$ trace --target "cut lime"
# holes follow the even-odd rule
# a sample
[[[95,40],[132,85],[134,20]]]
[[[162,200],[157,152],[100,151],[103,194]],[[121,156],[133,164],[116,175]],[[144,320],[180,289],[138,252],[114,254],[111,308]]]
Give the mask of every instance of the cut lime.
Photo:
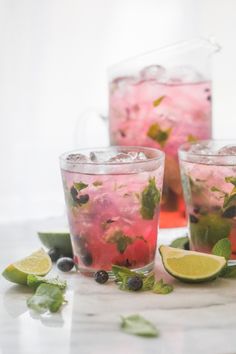
[[[161,255],[163,264],[167,272],[176,278],[186,282],[202,282],[211,280],[217,277],[217,276],[222,270],[226,266],[226,261],[224,257],[217,256],[198,252],[184,250],[170,247],[166,246],[160,246],[159,251]]]
[[[231,225],[230,221],[224,218],[217,214],[211,213],[212,214],[204,215],[199,217],[199,221],[196,223],[190,223],[191,242],[192,242],[195,248],[207,247],[211,249],[215,244],[218,241],[223,238],[227,238],[230,233]]]
[[[14,283],[21,284],[27,284],[27,278],[28,274],[31,274],[44,276],[50,271],[52,267],[52,263],[50,258],[44,250],[40,249],[29,256],[21,260],[11,264],[3,271],[2,275],[8,280]]]
[[[70,233],[67,231],[55,231],[51,232],[47,231],[40,231],[42,232],[38,232],[38,236],[43,245],[49,249],[53,248],[57,248],[61,253],[64,256],[72,257],[72,246],[70,237]]]

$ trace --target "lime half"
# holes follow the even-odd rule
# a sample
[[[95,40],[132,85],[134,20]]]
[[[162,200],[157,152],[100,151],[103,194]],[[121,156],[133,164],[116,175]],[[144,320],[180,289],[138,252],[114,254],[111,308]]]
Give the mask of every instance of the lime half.
[[[8,280],[14,283],[21,284],[27,284],[27,278],[28,274],[31,274],[44,276],[50,271],[52,267],[52,263],[50,258],[44,250],[40,249],[29,256],[21,260],[11,264],[3,271],[2,275]]]
[[[166,246],[160,246],[159,251],[161,255],[163,264],[167,272],[176,278],[186,282],[202,282],[211,280],[217,277],[217,276],[222,270],[226,266],[226,261],[224,257],[217,256],[198,252],[184,250]]]
[[[72,257],[72,246],[71,242],[70,233],[67,231],[62,230],[64,231],[42,231],[38,232],[38,236],[43,245],[48,248],[57,248],[61,253],[64,256]]]

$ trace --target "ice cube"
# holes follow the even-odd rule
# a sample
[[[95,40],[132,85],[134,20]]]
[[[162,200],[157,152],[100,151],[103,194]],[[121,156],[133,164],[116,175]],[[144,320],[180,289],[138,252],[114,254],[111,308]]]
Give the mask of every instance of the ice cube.
[[[123,77],[118,77],[113,80],[110,85],[110,88],[112,92],[116,90],[116,89],[120,89],[120,90],[124,89],[129,86],[135,84],[137,82],[137,78],[134,76],[121,76]]]
[[[95,152],[90,152],[90,161],[97,163],[104,163],[110,161],[110,159],[116,155],[115,151],[93,151]]]
[[[236,156],[236,145],[227,145],[225,146],[220,149],[219,148],[218,154],[221,155],[231,155]]]
[[[142,152],[139,152],[138,155],[137,159],[140,160],[147,160],[148,159],[146,155]]]
[[[110,158],[109,162],[119,163],[123,163],[132,162],[134,159],[128,154],[130,153],[126,153],[123,152],[119,153],[111,158]]]
[[[73,154],[69,154],[66,158],[67,161],[70,162],[74,163],[81,162],[88,162],[89,160],[87,156],[79,153],[71,153]]]
[[[159,65],[150,65],[144,68],[140,71],[140,79],[143,80],[158,80],[162,78],[165,74],[165,68]]]
[[[194,83],[203,81],[204,79],[202,75],[200,73],[190,66],[179,66],[171,69],[167,72],[166,78],[166,82],[175,83]]]

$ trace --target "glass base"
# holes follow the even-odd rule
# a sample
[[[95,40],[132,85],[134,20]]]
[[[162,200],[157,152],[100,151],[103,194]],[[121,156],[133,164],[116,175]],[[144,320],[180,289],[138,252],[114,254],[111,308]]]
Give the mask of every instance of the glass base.
[[[143,267],[131,269],[129,270],[133,271],[146,275],[153,271],[154,267],[154,261]],[[78,265],[77,266],[77,271],[78,271],[82,274],[86,276],[93,277],[96,272],[101,269],[94,270],[96,269],[83,268]],[[109,279],[115,279],[115,277],[112,271],[107,271],[109,275]]]

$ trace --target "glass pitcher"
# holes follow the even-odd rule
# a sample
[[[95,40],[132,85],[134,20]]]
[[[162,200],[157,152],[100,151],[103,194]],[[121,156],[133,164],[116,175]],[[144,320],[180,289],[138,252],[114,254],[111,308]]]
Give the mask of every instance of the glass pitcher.
[[[174,45],[142,55],[115,65],[109,69],[109,126],[110,144],[115,145],[135,145],[159,148],[166,152],[164,185],[160,221],[160,227],[178,227],[186,225],[184,201],[183,200],[177,154],[178,147],[185,142],[194,142],[201,139],[210,139],[212,134],[211,111],[212,104],[211,85],[211,59],[213,54],[220,49],[218,45],[206,39],[193,39],[193,40],[180,42]]]

